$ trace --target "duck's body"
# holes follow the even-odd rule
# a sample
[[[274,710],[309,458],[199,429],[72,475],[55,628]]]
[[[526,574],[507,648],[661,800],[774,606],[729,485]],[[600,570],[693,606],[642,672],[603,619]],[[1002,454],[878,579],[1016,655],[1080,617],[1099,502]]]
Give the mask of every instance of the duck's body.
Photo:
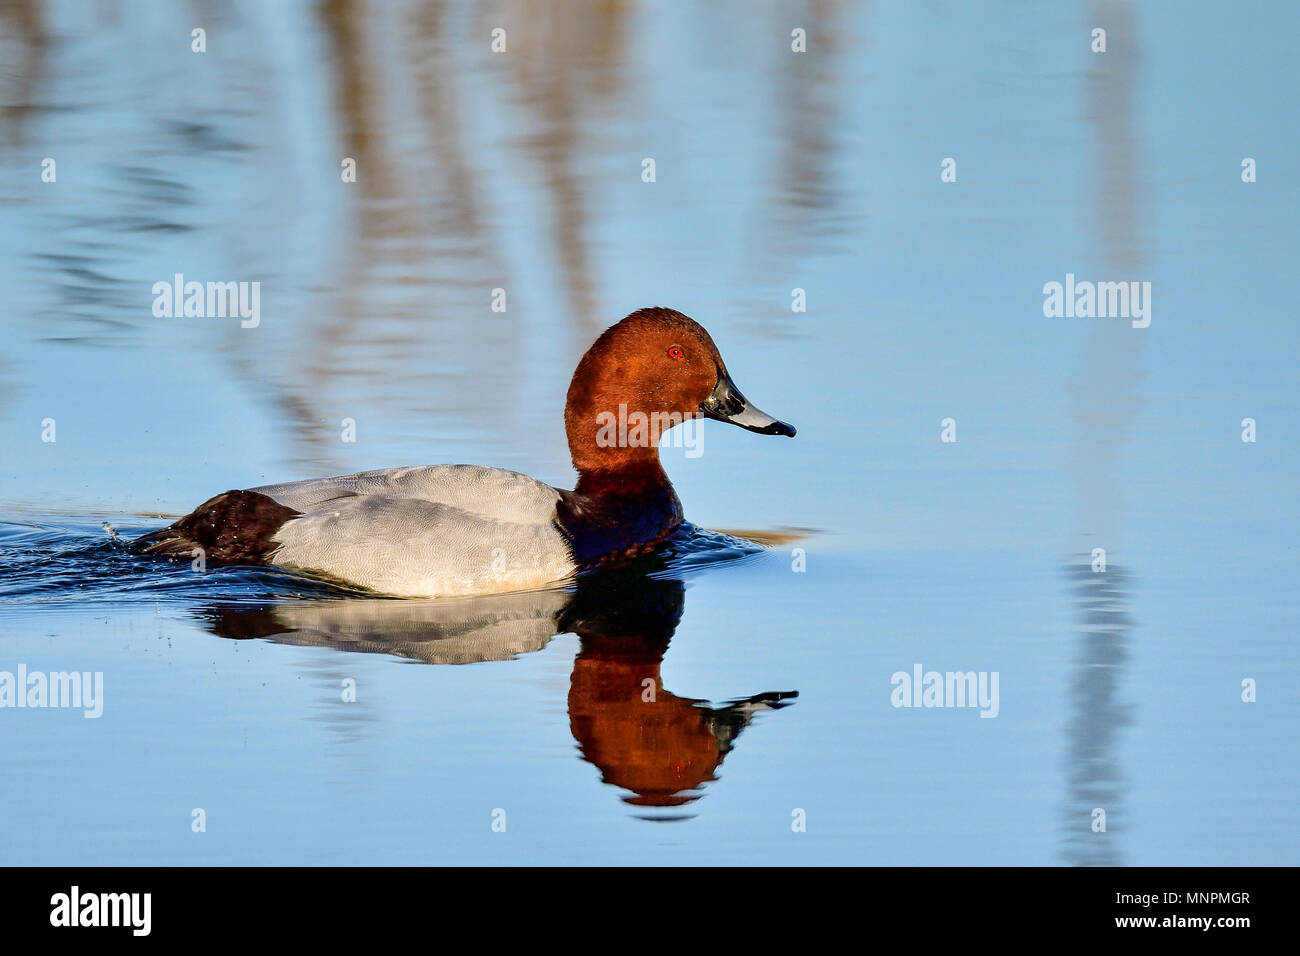
[[[570,577],[578,568],[556,519],[561,493],[553,487],[517,472],[472,465],[444,465],[393,469],[259,487],[251,490],[299,513],[277,530],[268,562],[284,568],[313,571],[384,593],[400,596],[459,596],[482,593],[487,585],[494,591],[525,590]]]
[[[634,313],[604,333],[583,358],[570,386],[565,423],[579,480],[574,491],[561,490],[514,471],[471,465],[441,465],[401,468],[262,486],[216,496],[174,524],[138,540],[149,552],[189,558],[201,553],[211,563],[266,564],[311,573],[393,596],[459,596],[530,589],[565,580],[584,568],[618,561],[654,548],[683,522],[681,505],[658,461],[658,434],[642,442],[608,441],[601,416],[623,405],[650,415],[709,416],[764,433],[793,435],[795,430],[750,406],[732,384],[708,334],[692,320],[671,310],[655,309]]]

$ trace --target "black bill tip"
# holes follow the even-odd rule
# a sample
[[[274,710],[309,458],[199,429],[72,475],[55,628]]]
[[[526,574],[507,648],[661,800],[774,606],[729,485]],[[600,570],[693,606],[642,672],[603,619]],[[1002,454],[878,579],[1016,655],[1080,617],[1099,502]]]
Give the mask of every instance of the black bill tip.
[[[719,369],[717,383],[712,393],[700,406],[701,413],[706,417],[730,423],[759,434],[793,437],[797,434],[794,426],[774,418],[750,403],[736,387],[725,370]]]

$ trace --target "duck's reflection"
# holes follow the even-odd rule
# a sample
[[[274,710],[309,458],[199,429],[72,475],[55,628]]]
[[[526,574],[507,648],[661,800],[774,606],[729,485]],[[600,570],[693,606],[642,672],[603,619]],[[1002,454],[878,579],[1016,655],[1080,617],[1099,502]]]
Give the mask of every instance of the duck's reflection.
[[[432,664],[460,664],[506,660],[544,648],[555,635],[572,632],[582,641],[571,672],[568,700],[569,725],[583,757],[599,769],[604,782],[631,792],[622,799],[638,807],[677,808],[697,799],[756,712],[784,707],[798,692],[769,692],[715,706],[706,701],[676,696],[661,685],[661,662],[684,611],[683,581],[652,576],[640,567],[605,571],[582,579],[571,589],[497,595],[449,601],[384,600],[363,598],[284,602],[262,607],[209,606],[199,612],[206,626],[216,635],[234,639],[260,638],[296,645],[328,646],[347,651],[388,654]],[[658,815],[645,818],[663,820],[683,817]]]
[[[582,643],[573,668],[568,699],[571,730],[584,757],[601,770],[603,781],[633,792],[625,801],[640,806],[669,807],[683,805],[697,799],[701,785],[715,779],[715,771],[757,711],[782,707],[796,692],[764,693],[715,708],[705,701],[675,696],[662,686],[659,667],[683,612],[683,582],[635,575],[609,575],[605,584],[579,588],[559,617],[559,630],[578,634]]]

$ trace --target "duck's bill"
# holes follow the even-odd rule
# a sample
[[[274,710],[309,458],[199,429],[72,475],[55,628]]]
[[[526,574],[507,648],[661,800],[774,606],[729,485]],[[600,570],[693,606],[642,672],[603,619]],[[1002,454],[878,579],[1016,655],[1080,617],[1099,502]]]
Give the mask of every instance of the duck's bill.
[[[700,411],[705,417],[733,424],[756,433],[794,437],[797,431],[792,425],[773,418],[749,402],[731,380],[725,371],[719,370],[717,383],[711,395],[700,406]]]

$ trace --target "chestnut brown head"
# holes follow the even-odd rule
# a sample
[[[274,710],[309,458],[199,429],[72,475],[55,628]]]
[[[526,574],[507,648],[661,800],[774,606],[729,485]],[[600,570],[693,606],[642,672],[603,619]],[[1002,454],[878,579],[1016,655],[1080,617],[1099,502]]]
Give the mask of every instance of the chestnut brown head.
[[[667,308],[648,308],[634,312],[604,332],[581,359],[569,388],[565,414],[566,430],[575,467],[581,472],[605,470],[658,461],[658,439],[665,430],[691,418],[709,417],[763,434],[795,436],[795,428],[770,416],[749,403],[731,381],[719,351],[706,330],[688,316]]]

